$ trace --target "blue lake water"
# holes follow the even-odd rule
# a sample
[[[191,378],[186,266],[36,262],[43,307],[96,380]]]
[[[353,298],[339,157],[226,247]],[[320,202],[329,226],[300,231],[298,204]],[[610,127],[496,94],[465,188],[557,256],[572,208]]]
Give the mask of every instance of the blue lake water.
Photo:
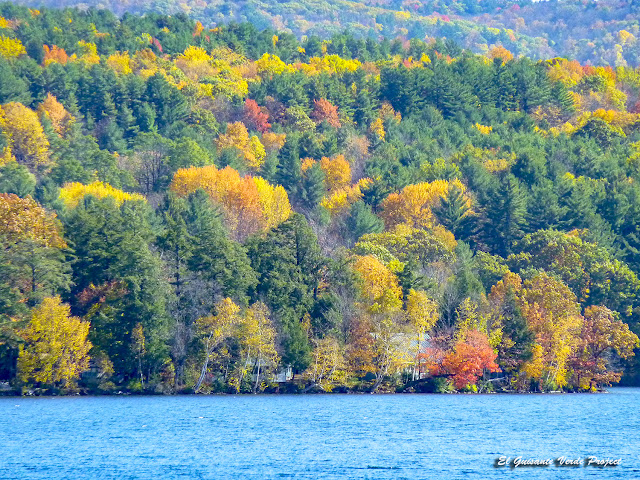
[[[348,395],[115,397],[0,398],[0,479],[274,479],[278,478],[367,479],[608,478],[640,479],[640,389],[614,388],[609,394],[593,395]],[[546,459],[562,456],[584,459],[589,456],[622,460],[619,467],[541,467],[495,468],[494,461],[500,456]]]

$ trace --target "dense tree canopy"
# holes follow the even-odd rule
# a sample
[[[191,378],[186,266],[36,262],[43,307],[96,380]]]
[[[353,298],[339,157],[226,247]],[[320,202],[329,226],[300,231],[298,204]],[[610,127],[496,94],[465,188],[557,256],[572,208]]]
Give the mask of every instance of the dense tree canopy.
[[[640,128],[640,75],[630,64],[637,28],[618,32],[621,59],[595,66],[559,58],[536,61],[523,57],[501,29],[477,55],[450,40],[461,23],[439,19],[435,23],[448,40],[423,41],[422,23],[407,13],[394,19],[405,27],[402,39],[377,41],[343,34],[324,40],[310,33],[305,40],[242,23],[208,28],[183,15],[116,16],[103,10],[34,10],[2,3],[0,13],[0,378],[17,389],[156,392],[362,391],[428,389],[471,391],[502,390],[593,390],[621,380],[634,381],[640,322]],[[443,12],[476,14],[474,2],[424,1]],[[510,2],[492,1],[479,8],[492,12]],[[523,12],[551,7],[521,2]]]

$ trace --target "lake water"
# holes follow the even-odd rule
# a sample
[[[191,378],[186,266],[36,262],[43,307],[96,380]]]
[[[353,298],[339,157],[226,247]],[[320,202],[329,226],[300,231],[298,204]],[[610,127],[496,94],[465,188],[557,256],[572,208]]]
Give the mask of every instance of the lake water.
[[[609,394],[487,395],[330,395],[16,398],[0,398],[0,479],[268,479],[283,478],[362,479],[613,478],[640,479],[640,389],[614,388]],[[546,459],[562,456],[584,459],[589,456],[622,460],[619,467],[541,467],[495,468],[494,461],[500,456]]]

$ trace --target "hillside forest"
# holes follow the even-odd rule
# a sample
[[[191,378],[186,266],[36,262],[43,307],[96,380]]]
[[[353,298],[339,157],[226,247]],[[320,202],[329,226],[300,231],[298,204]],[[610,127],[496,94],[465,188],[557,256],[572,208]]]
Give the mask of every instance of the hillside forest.
[[[594,391],[620,381],[637,382],[640,321],[640,70],[636,66],[595,66],[561,58],[534,61],[499,45],[480,55],[449,40],[377,40],[341,34],[324,41],[239,23],[209,28],[185,15],[115,15],[105,10],[33,9],[3,2],[0,11],[0,391],[18,393],[203,393],[393,391]]]
[[[378,40],[383,38],[398,39],[408,43],[413,38],[428,41],[437,38],[449,40],[472,52],[485,55],[496,46],[504,46],[516,56],[525,56],[538,60],[561,57],[587,64],[605,66],[637,66],[640,62],[640,4],[634,0],[342,0],[181,0],[17,0],[16,3],[36,8],[44,5],[55,8],[68,7],[108,9],[117,15],[154,13],[166,15],[186,15],[200,21],[209,29],[231,23],[250,23],[260,30],[267,29],[294,34],[299,39],[314,37],[322,41],[346,32],[359,38]]]

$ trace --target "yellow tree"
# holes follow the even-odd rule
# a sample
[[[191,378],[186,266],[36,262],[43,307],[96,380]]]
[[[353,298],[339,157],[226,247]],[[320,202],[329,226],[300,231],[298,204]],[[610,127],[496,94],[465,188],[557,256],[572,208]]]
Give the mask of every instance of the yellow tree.
[[[291,214],[291,209],[286,191],[282,186],[278,185],[274,186],[270,184],[264,179],[260,177],[253,177],[252,179],[255,184],[258,191],[258,196],[267,228],[274,228],[281,223],[288,219]]]
[[[14,58],[24,54],[26,54],[26,50],[20,40],[7,37],[0,35],[0,55],[6,58]]]
[[[356,258],[353,265],[354,271],[360,276],[359,295],[361,305],[369,318],[368,324],[373,341],[369,349],[371,353],[371,362],[376,378],[371,391],[376,391],[386,376],[395,373],[400,369],[411,365],[411,336],[409,328],[402,315],[402,290],[399,285],[398,278],[391,270],[372,255],[367,255]]]
[[[201,34],[204,29],[204,27],[200,21],[197,21],[192,34],[193,37],[200,36],[201,36]]]
[[[124,52],[117,52],[109,56],[105,63],[115,72],[120,75],[127,75],[133,73],[133,62],[127,50]]]
[[[234,170],[225,167],[220,173],[221,187],[219,200],[226,214],[226,217],[230,230],[238,240],[244,240],[253,233],[264,230],[266,226],[266,220],[260,204],[260,194],[257,186],[252,177],[248,176],[242,177]]]
[[[215,74],[215,70],[211,63],[212,57],[203,48],[195,46],[189,46],[176,60],[176,65],[191,79],[196,81],[207,76],[211,76]]]
[[[219,171],[214,165],[202,167],[191,167],[178,170],[175,174],[170,188],[179,195],[186,196],[202,188],[218,206],[222,207],[225,223],[235,238],[241,238],[247,234],[262,230],[265,226],[259,202],[259,194],[255,184],[249,176],[244,179],[234,169],[227,167]]]
[[[266,152],[264,147],[257,136],[249,136],[246,126],[241,122],[236,122],[227,125],[227,130],[225,134],[221,134],[216,141],[216,145],[219,151],[228,148],[234,148],[240,151],[247,167],[257,171],[264,162],[266,156]]]
[[[497,46],[490,50],[489,57],[493,59],[500,58],[503,62],[507,62],[513,59],[513,54],[509,50],[504,47],[500,45],[501,46]]]
[[[441,226],[437,226],[431,230],[418,229],[401,224],[390,231],[363,235],[355,246],[357,253],[363,252],[387,252],[393,257],[404,263],[412,261],[425,268],[437,261],[440,269],[446,264],[452,262],[455,258],[454,251],[457,244],[453,235]]]
[[[384,127],[384,121],[379,117],[372,121],[369,128],[369,132],[373,137],[376,140],[381,142],[385,140],[386,134]]]
[[[402,290],[399,284],[397,276],[386,266],[374,256],[370,255],[358,256],[353,263],[353,268],[360,278],[361,282],[359,286],[360,296],[369,311],[374,313],[399,310],[402,305]]]
[[[280,134],[272,132],[265,132],[262,136],[261,142],[263,145],[266,151],[272,152],[276,152],[280,150],[284,146],[286,139],[286,134]]]
[[[329,191],[334,192],[345,188],[349,186],[352,179],[350,163],[345,159],[344,155],[338,155],[332,158],[322,157],[320,165],[325,174],[325,182]]]
[[[386,376],[394,374],[403,369],[410,367],[413,362],[411,345],[412,341],[412,336],[406,324],[401,323],[401,316],[395,315],[390,311],[383,315],[378,314],[373,324],[373,329],[372,334],[374,338],[374,354],[373,363],[376,368],[375,374],[376,378],[372,390],[374,392],[378,389]]]
[[[262,57],[255,62],[257,68],[257,72],[263,77],[273,75],[279,75],[285,72],[289,72],[294,70],[281,60],[278,56],[265,53]]]
[[[170,188],[179,195],[186,196],[201,188],[205,191],[215,203],[221,206],[224,214],[225,223],[236,239],[243,240],[249,235],[278,225],[289,217],[291,213],[291,207],[285,190],[280,186],[273,186],[262,178],[249,176],[241,177],[237,171],[229,167],[219,170],[214,165],[203,167],[192,167],[178,170],[174,176]]]
[[[327,209],[332,215],[337,215],[346,211],[349,207],[363,198],[362,190],[372,183],[371,179],[363,178],[353,185],[342,188],[333,192],[332,192],[321,201],[320,205]]]
[[[431,209],[437,205],[441,197],[445,196],[452,185],[456,185],[464,193],[466,188],[458,179],[450,181],[440,180],[406,186],[400,193],[391,193],[382,203],[382,210],[381,215],[387,228],[391,228],[401,223],[420,228],[429,228],[434,224],[434,217]]]
[[[518,306],[526,322],[526,326],[536,336],[532,351],[532,358],[521,365],[520,372],[530,379],[538,380],[543,388],[554,388],[566,386],[568,377],[567,362],[576,349],[583,324],[583,319],[575,294],[562,282],[542,272],[523,283],[518,275],[509,273],[492,289],[490,301],[495,304],[503,303],[508,292],[514,295]]]
[[[347,376],[347,367],[343,350],[339,342],[333,337],[328,336],[321,339],[314,340],[314,348],[312,352],[312,360],[310,365],[305,373],[311,383],[304,389],[307,391],[317,386],[324,391],[331,392],[336,385],[344,384]]]
[[[86,185],[76,182],[68,183],[60,189],[59,197],[67,207],[74,208],[85,196],[90,195],[99,198],[111,197],[115,200],[116,204],[120,205],[125,201],[146,201],[145,197],[139,194],[133,193],[127,193],[113,187],[107,183],[97,181],[91,184]]]
[[[30,197],[21,198],[14,194],[8,194],[0,193],[0,237],[5,241],[13,243],[29,240],[46,247],[65,248],[66,244],[60,233],[55,214],[47,212],[43,207]]]
[[[20,346],[18,361],[18,376],[22,382],[27,383],[32,381],[47,386],[53,386],[72,387],[82,372],[89,368],[89,351],[92,347],[91,343],[87,340],[90,324],[70,315],[70,309],[68,305],[62,304],[59,297],[44,298],[42,303],[33,309],[30,322],[26,328],[20,332],[25,344]]]
[[[257,392],[261,384],[261,377],[267,369],[274,370],[279,362],[279,356],[275,348],[276,331],[269,317],[268,307],[264,303],[258,302],[249,308],[238,324],[237,334],[241,348],[241,356],[243,363],[240,367],[240,374],[238,380],[233,382],[237,392],[240,388],[244,377],[249,371],[255,372],[255,379],[253,387],[253,393]]]
[[[239,320],[239,315],[240,308],[229,298],[225,298],[215,305],[216,315],[211,315],[199,318],[196,322],[196,327],[199,334],[203,337],[204,343],[205,356],[199,378],[194,388],[194,394],[199,391],[205,378],[211,356],[214,352],[226,339],[230,337]]]
[[[17,102],[10,102],[0,107],[0,126],[8,138],[8,148],[19,163],[23,164],[33,170],[49,165],[49,144],[37,114],[32,110]]]
[[[48,93],[44,100],[38,108],[38,113],[41,115],[46,115],[51,123],[54,130],[59,136],[64,136],[71,125],[75,122],[75,118],[67,111],[61,103],[57,101],[56,97]]]
[[[49,213],[29,196],[23,199],[13,194],[0,194],[0,266],[0,286],[12,292],[12,296],[15,300],[2,305],[9,315],[17,315],[19,311],[24,311],[27,303],[36,304],[39,297],[50,295],[60,289],[68,288],[69,277],[62,250],[67,246],[62,236],[61,229],[55,214]]]
[[[81,39],[77,44],[76,48],[77,54],[72,55],[71,60],[77,60],[83,63],[88,67],[92,65],[100,63],[100,58],[97,52],[97,47],[95,43],[87,42]]]
[[[439,310],[437,302],[427,296],[425,292],[417,290],[410,289],[406,302],[406,313],[411,329],[416,337],[416,345],[414,361],[413,378],[415,380],[420,369],[419,362],[419,355],[426,335],[435,325],[439,318]]]

